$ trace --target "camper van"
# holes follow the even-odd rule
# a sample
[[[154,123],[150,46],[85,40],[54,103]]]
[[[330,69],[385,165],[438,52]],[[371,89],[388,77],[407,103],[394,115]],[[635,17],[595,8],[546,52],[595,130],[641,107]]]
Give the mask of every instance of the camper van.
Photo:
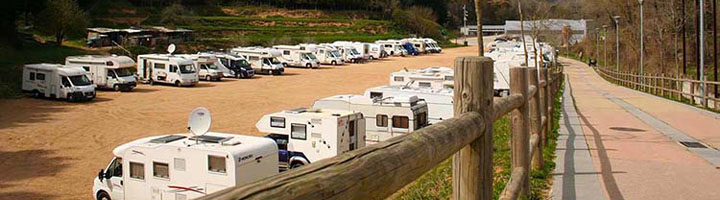
[[[391,73],[390,78],[390,85],[402,86],[406,86],[416,88],[425,88],[440,89],[444,88],[453,89],[454,87],[454,73],[453,69],[446,67],[436,66],[415,70],[409,70],[405,69],[400,71]]]
[[[403,56],[407,55],[407,51],[403,46],[401,41],[397,40],[379,40],[374,43],[384,46],[383,47],[383,49],[386,54],[390,56]]]
[[[333,43],[333,45],[345,47],[350,47],[354,48],[357,52],[352,52],[355,54],[357,53],[364,60],[369,60],[370,58],[370,53],[369,44],[367,43],[357,42],[341,41],[337,41]]]
[[[177,86],[193,86],[197,84],[199,80],[199,75],[197,70],[193,63],[193,60],[188,58],[173,55],[163,54],[145,54],[137,56],[137,72],[139,77],[145,82],[152,84],[158,83],[173,84]]]
[[[211,132],[194,132],[190,134],[184,133],[154,136],[138,139],[116,147],[112,152],[114,156],[106,167],[100,171],[93,181],[93,197],[97,200],[122,200],[157,199],[180,200],[193,199],[231,187],[255,182],[279,173],[278,166],[278,148],[274,141],[268,138]]]
[[[302,46],[306,49],[311,51],[317,58],[319,60],[321,64],[336,65],[343,65],[344,63],[344,59],[343,59],[341,54],[340,53],[335,47],[326,45],[304,44],[300,44],[300,46]]]
[[[431,53],[440,53],[442,52],[442,48],[439,45],[434,39],[430,38],[419,38],[418,40],[425,42],[425,43],[427,47],[427,51]]]
[[[281,55],[279,58],[282,63],[284,67],[294,67],[317,68],[320,66],[320,62],[315,55],[309,50],[302,46],[278,45],[277,46],[273,46],[273,48],[281,51]]]
[[[361,95],[338,95],[321,99],[314,102],[313,108],[320,109],[334,109],[345,110],[362,113],[366,118],[366,137],[365,139],[367,144],[372,144],[380,142],[396,136],[411,133],[428,125],[428,113],[427,104],[423,101],[419,100],[417,96],[397,96],[373,99],[369,97]]]
[[[224,77],[243,78],[251,78],[255,75],[255,71],[251,67],[247,60],[243,57],[225,53],[210,53],[217,57],[220,63],[218,66],[222,69],[222,68],[226,68],[223,72]]]
[[[387,54],[385,53],[384,46],[378,44],[372,43],[364,43],[367,44],[368,48],[369,59],[373,60],[387,57]]]
[[[411,39],[405,39],[404,41],[412,44],[415,48],[418,53],[419,54],[423,53],[421,54],[427,53],[426,45],[424,41],[410,38]]]
[[[119,56],[85,55],[83,56],[72,56],[66,57],[65,64],[66,67],[81,67],[89,73],[89,76],[97,88],[112,89],[116,91],[131,91],[138,83],[133,71],[137,64],[130,57],[124,56]]]
[[[257,122],[256,127],[260,132],[269,133],[267,137],[271,138],[277,142],[279,150],[280,167],[290,169],[298,167],[327,158],[333,157],[365,146],[365,120],[362,113],[344,110],[318,109],[296,108],[297,109],[288,110],[270,114],[264,116]]]
[[[405,96],[417,96],[418,99],[426,102],[428,109],[428,119],[429,123],[436,123],[453,117],[453,98],[454,94],[452,89],[413,88],[402,86],[380,86],[378,87],[369,88],[365,91],[364,96],[376,99],[381,99],[390,97]]]
[[[178,54],[177,56],[183,57],[185,58],[192,59],[194,66],[196,66],[199,78],[206,81],[221,81],[222,77],[224,77],[222,70],[217,58],[213,55],[209,54]]]
[[[256,72],[263,73],[270,75],[279,75],[284,72],[284,68],[282,62],[277,58],[282,55],[279,51],[267,48],[255,47],[239,47],[231,50],[231,54],[239,55],[245,57],[250,64],[250,65]]]
[[[67,99],[68,101],[87,100],[91,100],[96,97],[95,88],[87,75],[87,71],[80,67],[68,67],[57,64],[46,64],[28,64],[23,67],[23,77],[22,88],[23,92],[29,93],[34,97],[45,97],[57,99]]]

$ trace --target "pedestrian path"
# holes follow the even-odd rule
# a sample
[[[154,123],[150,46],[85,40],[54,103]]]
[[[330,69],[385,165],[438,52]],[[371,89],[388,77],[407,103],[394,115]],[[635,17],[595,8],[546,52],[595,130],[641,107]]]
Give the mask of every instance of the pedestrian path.
[[[609,83],[598,76],[592,69],[580,62],[562,58],[567,76],[566,89],[564,99],[563,119],[558,146],[552,193],[553,199],[720,199],[720,169],[717,168],[720,163],[720,152],[716,149],[720,144],[720,116],[686,105],[635,91]]]

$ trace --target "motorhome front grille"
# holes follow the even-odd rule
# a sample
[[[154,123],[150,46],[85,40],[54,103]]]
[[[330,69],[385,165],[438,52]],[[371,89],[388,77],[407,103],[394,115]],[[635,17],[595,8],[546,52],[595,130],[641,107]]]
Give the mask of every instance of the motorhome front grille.
[[[204,135],[200,136],[196,136],[189,138],[192,140],[201,141],[199,142],[216,143],[221,143],[227,141],[228,141],[233,138],[231,137],[225,137],[211,136]]]
[[[151,143],[168,143],[179,140],[186,138],[186,136],[178,135],[169,135],[167,136],[166,136],[150,140]]]

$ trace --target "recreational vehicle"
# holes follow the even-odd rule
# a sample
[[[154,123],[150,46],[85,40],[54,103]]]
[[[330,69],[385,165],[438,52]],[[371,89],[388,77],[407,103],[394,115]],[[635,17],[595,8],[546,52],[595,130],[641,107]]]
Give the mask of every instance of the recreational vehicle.
[[[66,57],[65,66],[68,67],[81,67],[89,73],[89,77],[98,88],[113,89],[116,91],[131,91],[137,84],[137,80],[133,72],[137,64],[130,57],[124,56],[118,56],[86,55],[84,56],[72,56]]]
[[[384,46],[378,44],[372,43],[364,43],[367,44],[368,48],[369,59],[373,60],[375,59],[379,59],[387,57],[387,54],[385,53]]]
[[[419,38],[419,40],[424,41],[427,47],[427,50],[431,53],[441,53],[442,51],[442,49],[434,39],[428,38]]]
[[[403,42],[403,47],[407,52],[408,54],[406,55],[411,55],[415,56],[419,55],[419,51],[418,50],[412,43],[408,42]]]
[[[453,90],[445,88],[443,89],[421,88],[411,88],[403,86],[380,86],[378,87],[370,88],[365,91],[364,96],[375,99],[379,99],[391,97],[406,96],[417,96],[418,99],[426,102],[428,109],[428,121],[431,123],[439,122],[453,117]]]
[[[194,65],[197,69],[199,78],[206,81],[221,81],[222,77],[224,76],[222,70],[219,65],[218,59],[214,55],[208,54],[180,54],[176,56],[192,59]]]
[[[321,99],[314,102],[313,108],[320,109],[334,109],[345,110],[362,113],[366,118],[366,137],[365,139],[367,144],[372,144],[386,140],[393,137],[413,132],[428,125],[427,116],[428,115],[427,104],[423,101],[419,100],[417,96],[398,96],[373,99],[369,97],[361,95],[339,95]]]
[[[300,44],[300,46],[302,46],[311,51],[317,58],[320,62],[321,64],[338,65],[342,65],[344,64],[344,60],[342,56],[338,50],[334,47],[327,45],[304,44]]]
[[[407,50],[403,47],[403,43],[401,41],[397,40],[379,40],[374,43],[384,46],[383,47],[383,49],[386,54],[390,56],[403,56],[407,55]]]
[[[416,49],[418,53],[427,53],[426,45],[425,42],[421,40],[415,39],[409,38],[411,39],[405,39],[404,41],[412,44]]]
[[[251,183],[278,174],[278,148],[274,141],[268,138],[211,132],[196,132],[197,128],[190,127],[192,134],[184,133],[146,137],[116,147],[112,152],[114,156],[106,167],[100,171],[93,181],[93,198],[99,200],[120,200],[159,199],[180,200],[193,199],[231,187]],[[209,113],[204,113],[205,117],[209,118]]]
[[[277,46],[273,46],[273,48],[282,51],[281,55],[279,58],[282,63],[283,63],[284,67],[298,67],[313,68],[317,68],[320,66],[320,62],[315,55],[309,50],[302,46],[278,45]]]
[[[263,73],[271,75],[279,75],[283,73],[284,69],[283,65],[278,58],[282,54],[279,51],[267,48],[255,47],[247,47],[243,48],[235,48],[231,50],[231,53],[237,55],[244,56],[250,64],[251,67],[257,72]]]
[[[223,67],[228,69],[222,73],[226,77],[243,78],[251,78],[254,76],[255,72],[250,66],[247,60],[243,57],[225,53],[211,53],[216,56]]]
[[[446,67],[435,66],[422,69],[414,70],[409,70],[405,69],[400,71],[391,73],[390,78],[390,85],[405,86],[417,88],[425,88],[440,89],[445,88],[454,89],[454,74],[453,69]]]
[[[143,81],[151,84],[158,83],[173,84],[177,86],[193,86],[197,84],[199,80],[199,75],[191,59],[179,56],[164,54],[145,54],[143,55],[139,55],[137,59],[137,71],[138,75]]]
[[[23,66],[23,77],[22,88],[23,92],[29,93],[34,97],[46,97],[58,99],[67,99],[68,101],[85,100],[91,100],[96,97],[95,89],[85,70],[80,67],[67,67],[57,64],[46,64],[31,64]]]
[[[339,155],[365,146],[365,120],[362,113],[343,110],[298,108],[266,115],[257,122],[256,127],[260,132],[269,133],[268,137],[274,139],[277,143],[280,150],[280,168],[295,168],[303,165]]]
[[[350,47],[354,48],[357,52],[352,52],[355,53],[353,54],[358,53],[360,57],[364,60],[366,60],[370,59],[370,53],[369,44],[367,43],[356,42],[342,41],[337,41],[333,43],[333,45],[345,47]]]

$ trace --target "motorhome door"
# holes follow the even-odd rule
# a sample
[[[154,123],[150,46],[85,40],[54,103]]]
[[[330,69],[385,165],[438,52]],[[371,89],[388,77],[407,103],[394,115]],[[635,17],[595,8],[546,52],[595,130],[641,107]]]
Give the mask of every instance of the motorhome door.
[[[108,179],[103,179],[103,184],[106,184],[110,194],[112,198],[117,199],[124,199],[124,190],[122,172],[122,158],[115,158],[107,168],[105,172],[107,176],[104,176]],[[108,176],[111,178],[107,178]]]
[[[349,134],[350,140],[349,147],[349,151],[355,150],[357,147],[358,142],[357,141],[357,132],[356,121],[354,120],[350,121],[349,122]]]

